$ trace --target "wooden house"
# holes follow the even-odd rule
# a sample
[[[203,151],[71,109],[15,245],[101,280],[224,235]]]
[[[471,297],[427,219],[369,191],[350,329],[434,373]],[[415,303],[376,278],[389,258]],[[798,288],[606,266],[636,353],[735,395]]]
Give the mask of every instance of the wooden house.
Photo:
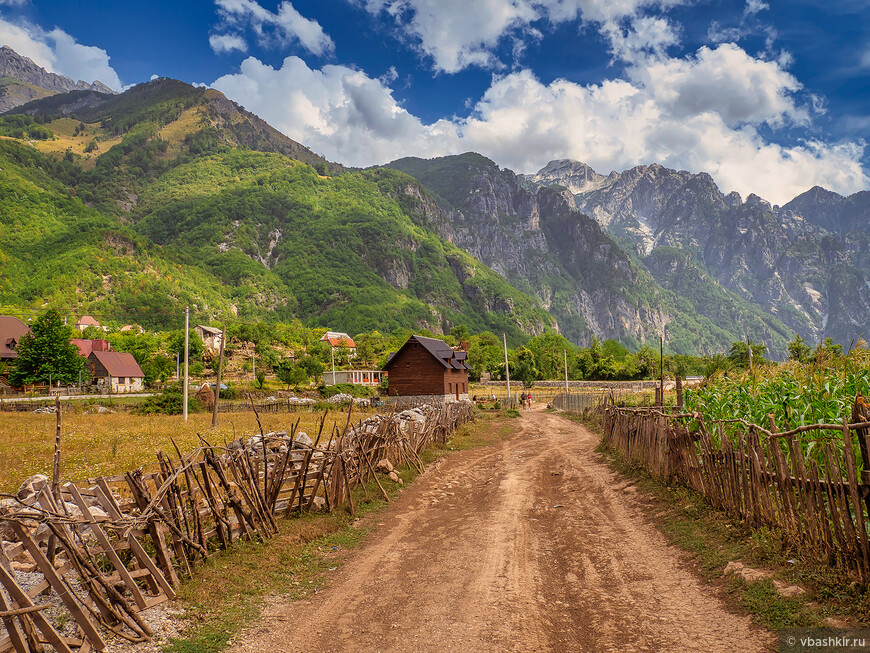
[[[468,371],[467,352],[454,350],[442,340],[414,335],[395,353],[391,355],[383,370],[388,373],[389,395],[395,397],[402,397],[417,401],[432,401],[441,402],[468,399]]]
[[[90,364],[94,383],[99,386],[105,388],[114,393],[138,392],[144,390],[144,374],[132,354],[112,351],[92,351],[88,357]]]
[[[24,335],[30,331],[29,327],[16,317],[8,316],[0,316],[0,361],[13,360],[19,357],[15,350],[18,343]]]

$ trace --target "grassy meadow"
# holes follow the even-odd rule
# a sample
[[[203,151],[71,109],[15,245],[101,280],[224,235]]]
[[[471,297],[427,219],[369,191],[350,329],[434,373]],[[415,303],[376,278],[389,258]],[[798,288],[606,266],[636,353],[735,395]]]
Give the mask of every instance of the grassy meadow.
[[[143,416],[119,413],[86,414],[79,405],[64,410],[62,417],[61,479],[78,481],[99,476],[119,474],[143,465],[147,471],[157,468],[156,452],[161,450],[177,458],[171,440],[175,440],[184,455],[199,444],[199,434],[214,445],[260,432],[253,412],[220,413],[217,428],[211,429],[211,414],[191,412],[188,423],[180,416],[157,415]],[[25,412],[0,412],[0,492],[14,492],[23,480],[36,473],[51,474],[56,428],[56,415]],[[314,437],[322,413],[300,412],[294,413],[262,414],[260,418],[265,432],[287,430],[300,418],[300,428]],[[342,429],[347,419],[346,412],[330,410],[323,433],[331,433],[336,422]],[[365,417],[354,409],[354,420]]]

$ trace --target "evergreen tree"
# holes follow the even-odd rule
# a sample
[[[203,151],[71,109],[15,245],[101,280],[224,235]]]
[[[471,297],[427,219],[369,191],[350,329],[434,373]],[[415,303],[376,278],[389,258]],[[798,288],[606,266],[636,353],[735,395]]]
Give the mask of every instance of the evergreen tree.
[[[81,372],[85,369],[86,359],[79,355],[78,348],[70,342],[72,335],[72,329],[64,325],[57,311],[49,310],[34,323],[30,332],[22,337],[16,349],[18,357],[15,363],[15,368],[9,375],[10,382],[17,386],[58,381],[69,384],[78,381]]]
[[[794,340],[789,343],[788,348],[789,359],[800,362],[805,362],[810,358],[811,349],[805,342],[801,336],[797,335]]]

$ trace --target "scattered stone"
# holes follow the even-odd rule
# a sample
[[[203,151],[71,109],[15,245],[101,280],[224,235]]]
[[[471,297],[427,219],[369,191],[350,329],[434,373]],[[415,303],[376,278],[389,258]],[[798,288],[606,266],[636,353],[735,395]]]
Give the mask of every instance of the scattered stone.
[[[296,434],[294,438],[294,444],[300,445],[302,447],[313,447],[314,441],[308,436],[306,432],[301,431]]]
[[[17,498],[24,503],[29,503],[33,502],[38,494],[49,482],[48,477],[42,474],[37,474],[30,477],[21,484],[16,494]]]
[[[831,628],[844,629],[849,627],[848,623],[839,619],[832,617],[827,617],[822,621],[825,625]]]
[[[748,582],[756,582],[764,579],[770,576],[769,572],[753,569],[744,565],[745,564],[735,561],[729,562],[724,571],[725,575],[733,573],[741,577]]]
[[[773,580],[773,585],[777,592],[783,597],[790,598],[806,594],[805,590],[799,586],[795,585],[788,585],[787,583],[777,580]]]
[[[389,478],[395,483],[399,483],[401,480],[395,471],[390,471],[388,475]]]
[[[388,474],[394,471],[394,467],[389,460],[385,458],[379,461],[376,466],[376,470]]]

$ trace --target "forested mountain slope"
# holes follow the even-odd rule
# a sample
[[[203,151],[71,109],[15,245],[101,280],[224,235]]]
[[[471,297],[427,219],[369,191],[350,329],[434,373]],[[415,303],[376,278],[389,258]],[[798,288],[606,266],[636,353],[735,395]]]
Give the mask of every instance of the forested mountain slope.
[[[214,91],[199,89],[171,80],[158,80],[45,124],[55,135],[33,147],[11,138],[0,143],[0,184],[2,188],[0,258],[3,275],[0,304],[37,306],[47,302],[73,311],[125,315],[148,326],[177,322],[180,309],[188,303],[204,315],[265,319],[301,318],[305,323],[328,325],[352,332],[403,327],[443,331],[461,322],[474,330],[505,330],[513,341],[556,325],[541,303],[517,290],[484,265],[422,225],[421,213],[439,210],[414,180],[396,171],[347,172],[287,138]],[[28,112],[50,118],[65,99],[61,94],[29,105]]]

